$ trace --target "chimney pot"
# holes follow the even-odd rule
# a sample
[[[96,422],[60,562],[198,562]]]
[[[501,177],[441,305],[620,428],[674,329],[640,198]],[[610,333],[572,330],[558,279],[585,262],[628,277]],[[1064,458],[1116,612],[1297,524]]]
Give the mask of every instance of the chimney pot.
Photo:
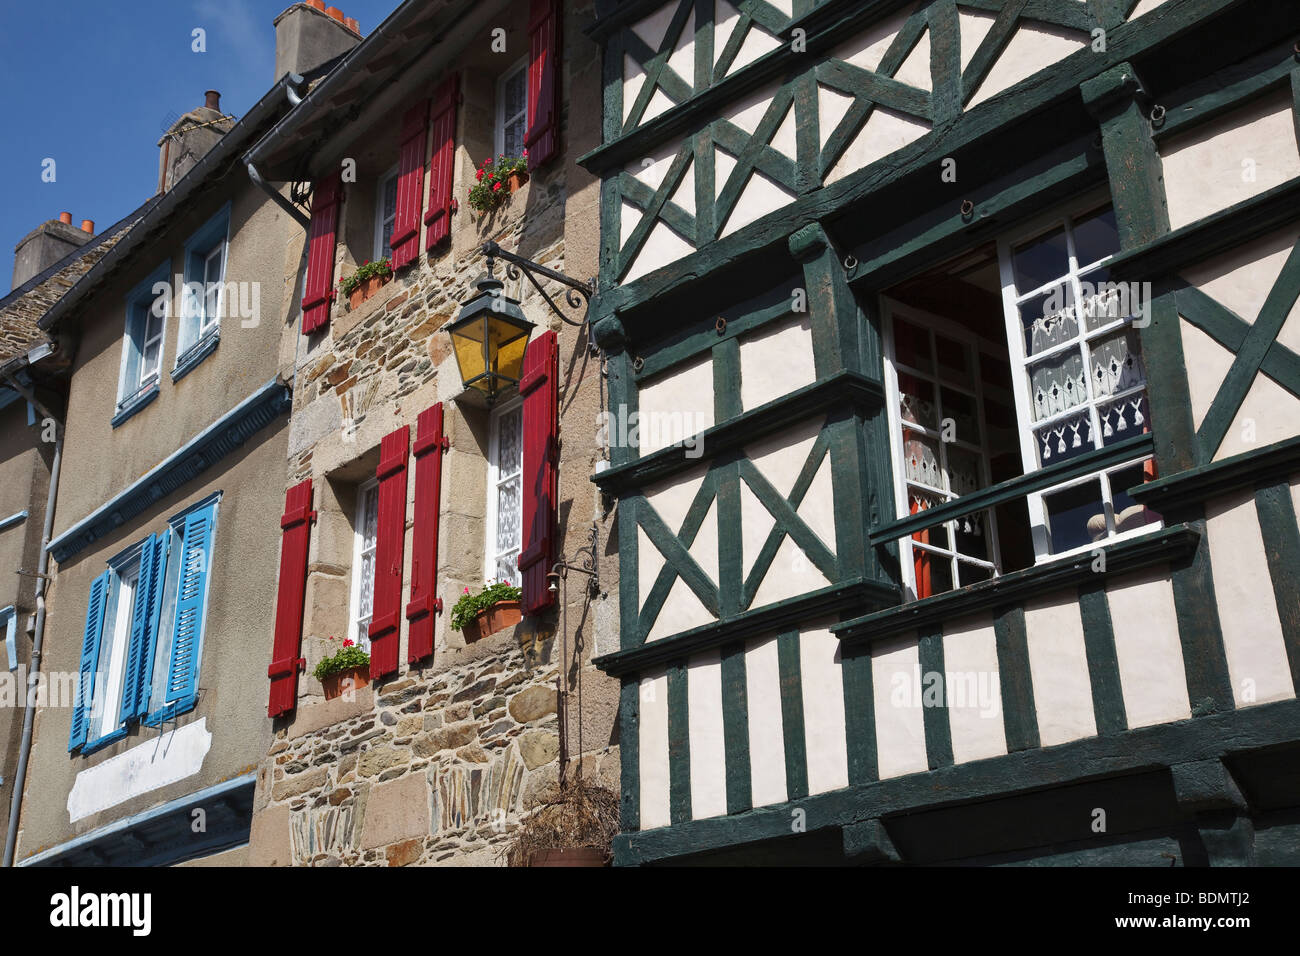
[[[84,219],[81,224],[81,230],[86,233],[92,235],[94,234],[94,220]]]
[[[361,32],[360,30],[359,19],[349,17],[345,19],[345,23],[351,30],[359,35]]]
[[[60,222],[66,224],[72,224],[72,213],[64,211],[66,212],[60,212],[59,219]]]
[[[336,7],[330,6],[325,9],[326,14],[340,23],[344,22],[344,16],[341,10]]]
[[[205,107],[214,111],[220,112],[220,95],[219,91],[213,90],[207,90],[205,93]]]
[[[325,5],[324,0],[307,0],[307,5],[323,12],[325,11]]]

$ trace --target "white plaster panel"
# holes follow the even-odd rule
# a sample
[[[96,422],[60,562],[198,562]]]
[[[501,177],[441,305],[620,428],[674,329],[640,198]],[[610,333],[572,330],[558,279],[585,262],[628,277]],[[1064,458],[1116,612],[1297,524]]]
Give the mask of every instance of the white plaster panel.
[[[853,97],[820,84],[818,85],[819,147],[824,149],[831,136],[848,111],[853,102]]]
[[[872,111],[863,127],[856,135],[826,178],[827,184],[837,181],[855,171],[866,167],[925,135],[931,129],[928,123],[912,116],[877,105]]]
[[[755,608],[826,587],[831,583],[789,536],[785,536],[778,548],[773,561],[757,590],[751,607]]]
[[[1190,718],[1191,712],[1172,588],[1166,567],[1155,567],[1128,576],[1106,587],[1123,697],[1129,728],[1133,728]]]
[[[1200,329],[1184,319],[1179,322],[1194,425],[1199,428],[1212,403],[1233,361],[1233,354]]]
[[[742,566],[747,577],[752,568],[768,536],[775,524],[775,520],[771,514],[761,503],[746,483],[742,481],[740,485],[741,515]]]
[[[921,34],[918,41],[899,67],[893,78],[901,82],[927,92],[932,91],[931,70],[931,47],[929,29]]]
[[[1290,87],[1258,99],[1223,116],[1211,120],[1166,142],[1160,151],[1171,228],[1176,229],[1259,194],[1300,175],[1300,151],[1297,147]]]
[[[697,563],[713,584],[717,585],[719,580],[719,549],[718,512],[716,500],[710,505],[705,517],[688,552]]]
[[[747,644],[745,655],[752,802],[755,807],[786,801],[787,795],[777,636]]]
[[[696,818],[724,815],[727,811],[726,792],[725,754],[720,653],[717,649],[689,658],[687,670],[688,720],[692,816]]]
[[[670,794],[667,675],[665,670],[660,669],[640,679],[639,727],[640,829],[645,830],[670,824]]]
[[[1088,36],[1077,31],[1022,19],[1015,33],[982,82],[967,108],[976,106],[1088,45]]]
[[[1253,325],[1300,236],[1300,230],[1290,227],[1234,247],[1229,251],[1200,264],[1182,270],[1181,277],[1249,323]],[[1300,334],[1294,333],[1286,340],[1280,334],[1278,340],[1300,354]],[[1289,319],[1300,317],[1300,301],[1289,312]]]
[[[839,640],[829,631],[830,621],[804,628],[800,635],[800,666],[801,688],[805,728],[805,744],[809,793],[815,794],[848,786],[847,748],[842,670],[839,655]]]
[[[1253,492],[1249,489],[1206,503],[1206,518],[1213,582],[1230,678],[1237,707],[1295,697]]]
[[[1213,457],[1215,461],[1253,450],[1300,434],[1300,400],[1263,373],[1258,373],[1255,378],[1238,412]]]
[[[1135,19],[1146,14],[1166,2],[1166,0],[1140,0],[1140,1],[1128,18],[1130,22]]]
[[[806,313],[794,315],[789,319],[767,325],[739,341],[741,405],[744,410],[750,410],[816,381],[816,376],[810,320]]]
[[[928,770],[922,707],[918,643],[914,634],[906,637],[873,645],[871,653],[879,777],[883,779]]]
[[[1007,750],[1002,710],[995,634],[991,615],[982,615],[945,626],[943,634],[944,686],[954,763],[961,763],[1006,754]]]
[[[688,13],[682,33],[673,51],[669,56],[667,66],[690,87],[694,86],[695,67],[694,62],[694,48],[695,26],[694,9]],[[675,6],[670,4],[663,8],[671,14],[675,13]]]
[[[830,455],[826,455],[816,473],[805,497],[796,513],[834,554],[838,551],[835,531],[835,514]]]
[[[638,526],[638,550],[637,557],[639,608],[643,607],[657,578],[665,563],[665,559],[642,528]]]
[[[645,499],[672,532],[677,533],[684,524],[686,516],[700,489],[707,474],[707,466],[701,465],[686,471],[680,472],[663,481],[645,486],[642,490]]]
[[[1097,731],[1083,628],[1077,595],[1069,592],[1030,602],[1025,608],[1027,643],[1032,687],[1041,745],[1051,746],[1095,735]]]
[[[660,220],[655,223],[640,250],[625,275],[623,281],[632,282],[695,251],[691,243]]]
[[[876,73],[885,54],[907,19],[914,12],[915,6],[903,9],[890,16],[872,24],[832,50],[830,56]]]
[[[714,425],[712,356],[706,354],[702,359],[681,365],[640,386],[638,393],[638,446],[642,455],[680,442]]]
[[[750,28],[746,33],[736,56],[727,71],[728,76],[735,73],[765,54],[782,46],[781,41],[760,26],[756,23],[751,23]]]
[[[179,728],[150,737],[145,742],[78,773],[66,800],[71,823],[199,773],[212,743],[212,734],[206,729],[206,717]]]
[[[694,591],[678,576],[669,590],[667,597],[646,638],[648,642],[671,636],[702,625],[713,623],[716,619],[701,602]]]
[[[1292,478],[1290,484],[1290,488],[1294,509],[1298,517],[1298,521],[1300,521],[1300,474]]]
[[[775,435],[755,442],[745,448],[745,455],[769,483],[784,497],[788,498],[813,446],[824,424],[824,420],[819,418],[809,420]]]
[[[724,237],[756,221],[766,215],[783,207],[797,197],[793,194],[762,173],[755,170],[751,172],[747,181],[720,234]]]
[[[993,25],[994,15],[988,12],[958,6],[960,49],[960,65],[963,72]]]

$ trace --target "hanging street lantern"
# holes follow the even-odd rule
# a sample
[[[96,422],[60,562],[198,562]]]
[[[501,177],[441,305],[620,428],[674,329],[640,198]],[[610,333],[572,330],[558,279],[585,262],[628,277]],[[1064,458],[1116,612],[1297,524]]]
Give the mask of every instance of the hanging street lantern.
[[[450,335],[462,382],[467,389],[473,389],[482,393],[491,406],[503,390],[518,383],[521,377],[525,350],[534,324],[526,319],[518,301],[505,295],[503,282],[490,274],[484,274],[475,281],[476,292],[465,301],[456,320],[446,327]]]

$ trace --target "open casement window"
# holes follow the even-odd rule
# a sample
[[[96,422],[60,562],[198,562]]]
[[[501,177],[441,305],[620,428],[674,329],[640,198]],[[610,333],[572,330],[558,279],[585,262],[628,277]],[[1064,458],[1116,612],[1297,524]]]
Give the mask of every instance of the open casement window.
[[[999,345],[984,341],[951,322],[903,304],[886,301],[884,314],[889,362],[887,374],[891,395],[891,445],[898,513],[911,516],[992,484],[991,433],[1004,434],[994,423],[1005,418],[1012,399],[1005,382],[1006,363],[998,357]],[[904,582],[916,596],[923,597],[987,579],[1000,571],[996,514],[989,510],[952,519],[913,535],[905,547]]]
[[[1149,530],[1160,516],[1134,502],[1126,491],[1155,475],[1149,444],[1107,455],[1105,449],[1151,430],[1139,336],[1131,323],[1142,304],[1129,288],[1110,284],[1106,263],[1119,249],[1113,212],[1095,198],[1076,215],[1053,215],[889,290],[882,307],[891,442],[903,585],[910,597],[923,598]],[[1063,472],[1058,483],[1017,492],[1016,485],[1047,468]],[[969,494],[995,486],[983,505],[965,514],[955,504]],[[1058,467],[1084,453],[1100,459],[1094,467]],[[915,515],[942,508],[933,525],[922,529]]]
[[[528,80],[529,60],[524,58],[512,65],[497,81],[495,132],[495,155],[516,158],[523,156],[528,125]]]
[[[1073,216],[1057,217],[998,243],[1010,359],[1015,369],[1015,391],[1025,473],[1119,442],[1151,429],[1139,335],[1133,324],[1138,298],[1111,283],[1106,263],[1120,249],[1113,209],[1108,205]],[[1155,475],[1150,455],[1027,497],[1037,561],[1087,549],[1100,542],[1134,532],[1158,520],[1154,513],[1133,501],[1124,491]]]
[[[490,422],[487,517],[485,532],[485,581],[489,583],[504,581],[516,586],[520,585],[519,557],[521,548],[523,508],[522,496],[523,432],[523,407],[521,401],[515,400],[493,411]]]
[[[6,652],[7,670],[12,671],[17,669],[18,663],[16,638],[17,620],[17,610],[11,605],[0,610],[0,637],[2,637]]]
[[[377,261],[384,258],[391,258],[393,252],[391,242],[394,221],[397,215],[398,193],[398,167],[394,166],[381,177],[376,192],[375,224],[372,260]]]
[[[228,205],[190,238],[185,245],[185,265],[182,319],[179,328],[175,368],[183,369],[212,346],[219,331],[220,320],[227,305],[225,285],[228,248],[229,210]]]
[[[171,310],[169,263],[163,263],[147,279],[140,283],[128,294],[125,304],[125,327],[116,412],[121,413],[137,408],[150,398],[158,387],[167,320]]]
[[[379,491],[377,479],[372,479],[357,487],[354,523],[354,539],[348,635],[368,652],[370,648],[369,629],[373,610]]]
[[[137,588],[140,582],[140,548],[136,553],[112,568],[107,590],[107,600],[96,663],[94,667],[87,741],[87,750],[119,737],[129,647]]]

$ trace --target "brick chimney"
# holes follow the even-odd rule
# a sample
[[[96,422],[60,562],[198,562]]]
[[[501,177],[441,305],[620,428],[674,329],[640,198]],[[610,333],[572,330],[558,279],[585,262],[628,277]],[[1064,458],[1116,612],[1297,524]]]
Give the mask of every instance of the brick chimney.
[[[196,164],[233,126],[233,121],[225,117],[220,108],[220,94],[213,89],[205,92],[205,104],[188,112],[175,122],[158,142],[160,153],[158,192],[166,192]]]
[[[357,19],[347,17],[336,7],[326,7],[324,0],[308,0],[291,5],[275,18],[276,44],[275,80],[279,80],[287,72],[303,75],[326,62],[348,51],[358,44],[361,38]]]
[[[46,221],[23,238],[15,247],[15,258],[11,289],[18,287],[31,278],[43,272],[52,265],[78,248],[93,237],[93,223],[86,219],[81,230],[72,224],[71,212],[62,212],[58,218]],[[85,230],[85,224],[89,224],[91,229]]]

